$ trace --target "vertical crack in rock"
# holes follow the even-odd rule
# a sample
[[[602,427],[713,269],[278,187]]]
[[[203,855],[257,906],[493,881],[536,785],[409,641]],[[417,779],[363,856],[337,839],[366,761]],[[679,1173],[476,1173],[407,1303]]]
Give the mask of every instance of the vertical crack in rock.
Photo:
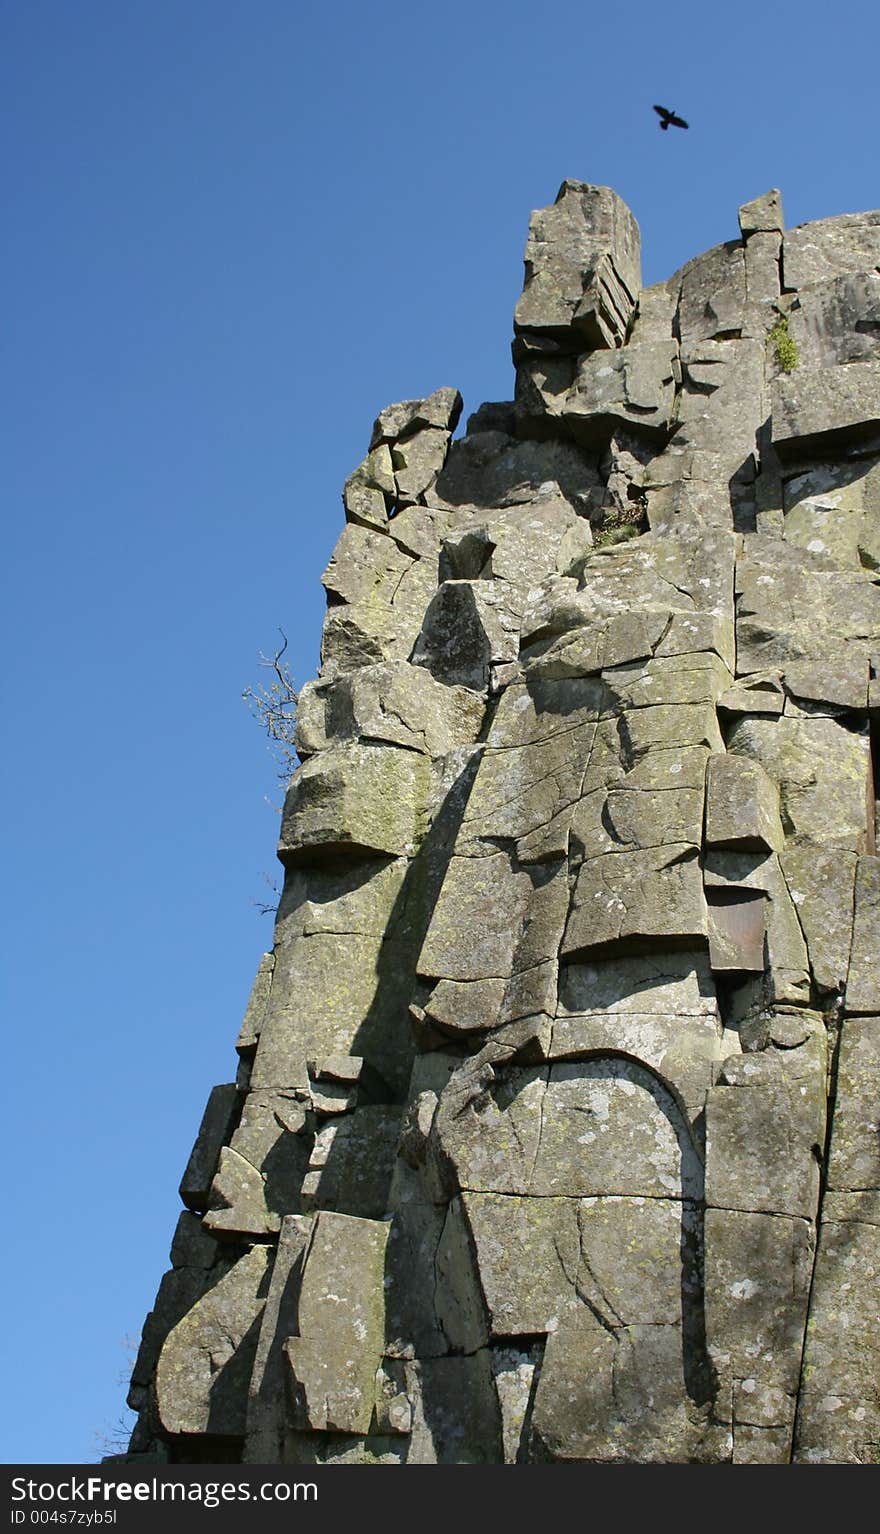
[[[535,1171],[539,1161],[543,1137],[545,1120],[545,1106],[547,1087],[549,1080],[549,1068],[544,1079],[544,1088],[541,1094],[539,1104],[539,1120],[538,1129],[533,1156],[526,1183],[527,1191],[532,1191]]]
[[[578,1206],[578,1228],[580,1249],[578,1270],[573,1281],[578,1298],[586,1304],[601,1325],[616,1336],[616,1330],[625,1324],[623,1318],[616,1310],[590,1264],[588,1253],[588,1242],[584,1228],[583,1208]],[[593,1295],[598,1294],[602,1303],[601,1309],[586,1292],[581,1273],[585,1271],[593,1287]]]

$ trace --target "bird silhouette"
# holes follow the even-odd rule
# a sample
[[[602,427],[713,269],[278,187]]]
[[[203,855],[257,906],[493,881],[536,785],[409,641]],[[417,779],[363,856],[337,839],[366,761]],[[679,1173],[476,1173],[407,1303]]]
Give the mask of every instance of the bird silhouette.
[[[670,110],[660,105],[654,105],[653,110],[660,116],[661,120],[659,125],[662,130],[667,130],[670,125],[685,129],[689,126],[687,122]]]

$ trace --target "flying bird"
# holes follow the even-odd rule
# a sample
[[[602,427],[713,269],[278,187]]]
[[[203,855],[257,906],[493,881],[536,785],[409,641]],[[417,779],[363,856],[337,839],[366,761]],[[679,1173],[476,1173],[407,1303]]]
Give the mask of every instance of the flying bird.
[[[661,117],[660,128],[665,131],[671,125],[684,129],[688,128],[688,123],[672,111],[660,105],[654,105],[653,110]]]

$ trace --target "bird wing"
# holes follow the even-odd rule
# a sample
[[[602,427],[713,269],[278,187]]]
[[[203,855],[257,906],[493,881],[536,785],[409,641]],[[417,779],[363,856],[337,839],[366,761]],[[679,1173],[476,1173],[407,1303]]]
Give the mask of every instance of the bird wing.
[[[685,120],[674,114],[670,114],[669,121],[671,124],[683,129],[687,129],[689,125]]]
[[[660,105],[655,104],[652,109],[661,116],[668,118],[672,116],[672,113],[666,108]]]

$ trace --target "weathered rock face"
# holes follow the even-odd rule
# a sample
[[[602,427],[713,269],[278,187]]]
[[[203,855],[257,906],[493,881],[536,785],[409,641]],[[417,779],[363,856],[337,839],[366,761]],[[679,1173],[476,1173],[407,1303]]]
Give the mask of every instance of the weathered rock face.
[[[300,699],[298,753],[278,850],[286,874],[272,953],[262,961],[240,1036],[237,1082],[213,1090],[181,1189],[186,1206],[134,1372],[130,1402],[142,1412],[131,1453],[185,1460],[315,1463],[875,1461],[880,1436],[880,889],[871,740],[880,711],[880,213],[832,219],[784,234],[778,192],[741,209],[742,238],[698,257],[667,283],[641,291],[636,221],[611,190],[565,181],[554,206],[533,215],[515,327],[516,400],[482,407],[453,441],[462,400],[452,388],[384,409],[344,494],[347,523],[323,580],[329,596],[320,675]]]

